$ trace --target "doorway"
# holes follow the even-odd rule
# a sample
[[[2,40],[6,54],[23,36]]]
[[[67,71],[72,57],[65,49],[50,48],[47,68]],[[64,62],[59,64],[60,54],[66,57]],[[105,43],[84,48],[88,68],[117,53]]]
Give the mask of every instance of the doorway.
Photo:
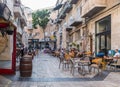
[[[96,22],[96,31],[95,29],[96,33],[96,46],[95,46],[97,54],[99,52],[103,52],[106,56],[108,52],[108,50],[112,49],[111,48],[111,16],[108,16]]]

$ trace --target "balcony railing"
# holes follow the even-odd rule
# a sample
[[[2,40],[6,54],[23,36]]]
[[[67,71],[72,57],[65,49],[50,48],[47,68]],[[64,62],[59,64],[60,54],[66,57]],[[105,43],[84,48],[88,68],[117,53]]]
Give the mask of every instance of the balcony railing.
[[[66,27],[66,31],[71,31],[73,28],[74,27],[68,26]]]
[[[64,13],[69,13],[72,9],[72,5],[68,2],[67,2],[64,8]]]
[[[65,5],[64,3],[63,7],[60,12],[58,16],[58,18],[63,19],[66,17],[66,13],[68,13],[72,10],[72,6],[69,2],[65,2]]]
[[[59,13],[61,14],[57,17],[60,19],[64,19],[66,16],[67,15],[63,13]]]
[[[16,17],[21,17],[22,15],[22,8],[18,6],[14,6],[14,13]]]
[[[26,15],[22,15],[22,17],[20,19],[21,23],[25,26],[27,25],[27,20],[25,16]]]
[[[78,16],[74,17],[71,21],[70,27],[71,26],[77,26],[81,24],[82,24],[82,20],[81,16]]]
[[[58,24],[62,22],[62,19],[56,18],[58,19],[55,19],[53,23],[56,24],[57,23]]]
[[[20,6],[21,4],[20,0],[14,0],[14,6]]]
[[[78,4],[76,3],[80,0],[69,0],[70,2],[70,4]]]
[[[64,26],[67,32],[68,31],[69,31],[73,29],[73,27],[69,26],[69,22],[70,23],[68,20],[65,24],[64,22]]]
[[[28,25],[27,28],[28,30],[32,30],[33,29],[32,24]]]
[[[82,17],[91,17],[95,14],[99,12],[105,8],[106,6],[106,0],[87,0],[87,2],[83,5],[82,10]]]

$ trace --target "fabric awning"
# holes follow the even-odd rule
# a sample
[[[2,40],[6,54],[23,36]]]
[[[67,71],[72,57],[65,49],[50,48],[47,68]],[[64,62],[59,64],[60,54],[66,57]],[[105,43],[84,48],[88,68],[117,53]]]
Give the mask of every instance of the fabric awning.
[[[0,28],[4,28],[9,26],[9,22],[4,20],[3,18],[0,18]]]
[[[3,18],[0,18],[0,28],[12,27],[14,29],[18,29],[16,27],[12,22],[4,20]]]

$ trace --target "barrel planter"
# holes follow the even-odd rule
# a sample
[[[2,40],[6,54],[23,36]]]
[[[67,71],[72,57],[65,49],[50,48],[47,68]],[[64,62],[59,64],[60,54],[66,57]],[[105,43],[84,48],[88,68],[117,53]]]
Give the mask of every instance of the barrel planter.
[[[25,57],[24,55],[22,59],[21,57],[20,64],[20,76],[23,77],[30,77],[32,74],[32,56],[28,55],[25,55]]]

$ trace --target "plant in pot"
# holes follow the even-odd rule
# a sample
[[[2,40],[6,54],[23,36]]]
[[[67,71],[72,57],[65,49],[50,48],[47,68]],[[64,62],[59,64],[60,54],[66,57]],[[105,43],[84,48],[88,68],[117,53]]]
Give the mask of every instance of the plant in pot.
[[[10,26],[10,27],[7,28],[6,32],[8,35],[12,35],[14,30],[14,28]]]

